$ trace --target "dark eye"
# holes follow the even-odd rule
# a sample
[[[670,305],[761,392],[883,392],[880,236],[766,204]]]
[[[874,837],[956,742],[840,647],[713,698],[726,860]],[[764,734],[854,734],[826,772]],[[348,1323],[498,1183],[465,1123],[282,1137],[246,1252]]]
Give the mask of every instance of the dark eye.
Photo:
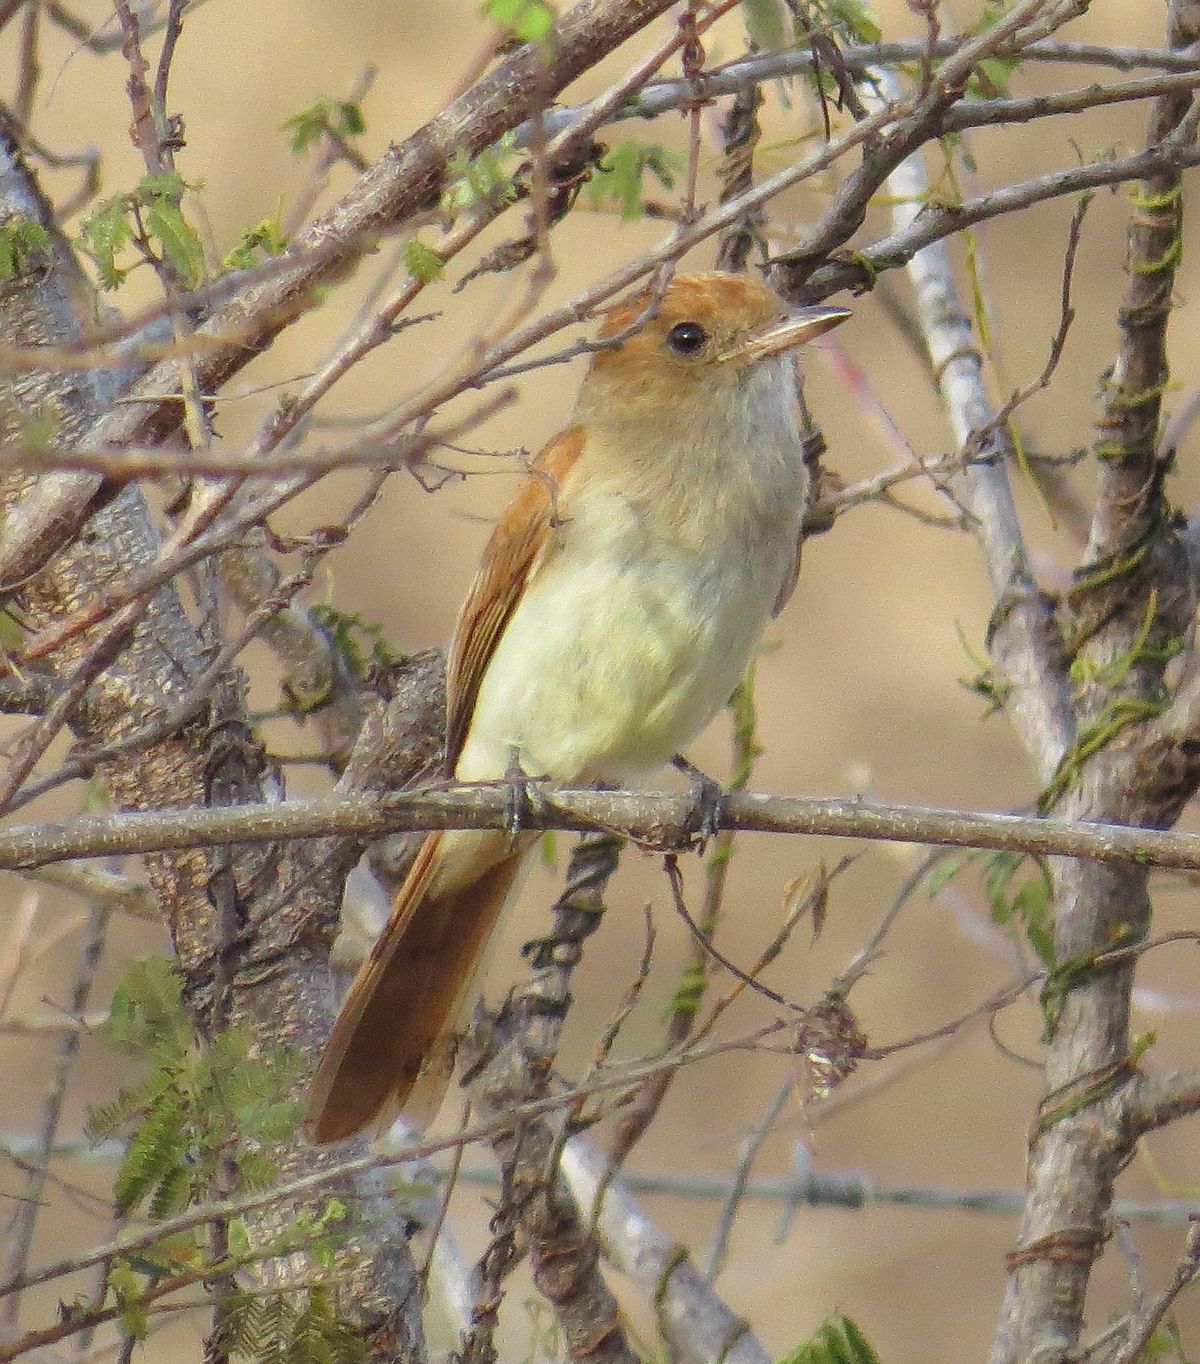
[[[672,327],[667,336],[668,346],[678,354],[685,356],[695,355],[704,347],[708,340],[708,335],[704,328],[695,322],[682,322]]]

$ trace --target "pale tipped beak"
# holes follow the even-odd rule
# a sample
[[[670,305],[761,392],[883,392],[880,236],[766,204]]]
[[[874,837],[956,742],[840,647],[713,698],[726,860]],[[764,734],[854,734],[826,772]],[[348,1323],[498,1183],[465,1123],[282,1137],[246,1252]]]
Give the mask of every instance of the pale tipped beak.
[[[760,360],[807,342],[837,326],[851,315],[850,309],[834,306],[809,306],[795,309],[784,319],[751,335],[731,350],[723,355],[719,359]]]

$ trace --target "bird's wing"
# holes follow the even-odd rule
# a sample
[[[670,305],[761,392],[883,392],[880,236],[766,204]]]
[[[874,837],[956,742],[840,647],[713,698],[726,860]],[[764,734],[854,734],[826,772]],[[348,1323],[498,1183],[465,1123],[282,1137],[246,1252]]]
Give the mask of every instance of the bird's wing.
[[[773,618],[778,616],[792,595],[797,584],[804,536],[802,529],[797,536],[792,562],[776,597],[771,614]]]
[[[580,456],[584,442],[583,428],[570,427],[549,443],[533,461],[527,477],[503,513],[489,541],[459,617],[450,647],[447,671],[447,768],[453,771],[469,729],[480,684],[499,639],[527,585],[544,561],[553,531],[562,518],[558,495],[564,480]]]

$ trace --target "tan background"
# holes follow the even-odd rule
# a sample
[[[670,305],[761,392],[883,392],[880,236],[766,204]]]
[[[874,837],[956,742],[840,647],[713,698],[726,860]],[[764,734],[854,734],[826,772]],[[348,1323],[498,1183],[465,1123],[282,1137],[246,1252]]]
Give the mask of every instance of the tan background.
[[[879,508],[856,512],[808,548],[800,587],[759,667],[762,756],[754,785],[766,791],[847,795],[1002,809],[1030,800],[1034,781],[1003,718],[982,719],[983,704],[957,680],[973,672],[956,630],[979,648],[990,607],[972,541]],[[205,182],[203,201],[218,249],[292,195],[304,175],[278,125],[315,97],[347,91],[367,61],[380,71],[366,106],[370,155],[435,113],[485,36],[471,0],[433,4],[298,0],[239,6],[214,0],[190,16],[177,58],[172,104],[187,120],[183,174]],[[835,1308],[857,1317],[885,1360],[944,1364],[983,1357],[993,1330],[1015,1218],[879,1206],[863,1212],[801,1210],[783,1243],[773,1241],[779,1207],[750,1202],[741,1214],[719,1290],[775,1353],[806,1337]],[[796,1105],[765,1146],[756,1172],[785,1175],[805,1142],[817,1171],[863,1173],[878,1184],[1018,1190],[1038,1071],[1005,1058],[978,1028],[955,1049],[812,1133]],[[488,527],[512,483],[512,460],[433,497],[399,477],[315,592],[378,622],[401,648],[444,642]],[[854,1001],[874,1041],[891,1041],[955,1017],[1005,980],[1006,959],[970,877],[934,904],[918,893]],[[687,945],[653,858],[631,855],[611,896],[612,911],[581,972],[562,1068],[576,1073],[637,965],[642,903],[651,901],[660,937],[653,978],[622,1042],[628,1055],[652,1048]],[[1126,197],[1102,191],[1089,215],[1076,283],[1079,315],[1052,395],[1026,408],[1025,425],[1034,447],[1058,453],[1089,442],[1097,377],[1113,355]],[[1038,372],[1054,325],[1069,205],[1058,202],[980,233],[1006,387]],[[748,1056],[687,1071],[634,1167],[678,1175],[728,1172],[743,1136],[783,1076],[779,1059]],[[93,142],[106,148],[105,192],[129,187],[142,170],[126,135],[129,118],[119,57],[100,62],[57,37],[46,43],[35,128],[56,149]],[[503,277],[479,281],[458,297],[439,286],[421,306],[444,311],[438,322],[400,338],[340,386],[330,407],[340,414],[379,411],[441,368],[479,321],[491,320],[519,286]],[[826,934],[813,949],[800,933],[770,979],[792,998],[813,999],[853,951],[915,862],[915,849],[867,848],[834,892]],[[777,928],[784,885],[845,845],[747,837],[731,876],[723,949],[748,964]],[[949,438],[923,374],[870,296],[838,335],[923,455],[943,452]],[[973,142],[984,185],[1028,176],[1113,146],[1136,146],[1144,116],[1132,110],[980,135]],[[555,234],[556,302],[660,238],[662,226],[579,211]],[[840,475],[854,481],[896,461],[820,357],[808,357],[809,393]],[[1136,1026],[1160,1030],[1149,1065],[1191,1060],[1197,997],[1191,958],[1183,951],[1152,955],[1141,979],[1182,1007],[1139,1010]],[[495,420],[477,442],[498,449],[541,444],[568,416],[578,371],[552,368],[527,382],[522,406]],[[233,392],[305,372],[349,318],[360,285],[345,287],[237,382]],[[0,1039],[9,1131],[31,1131],[50,1072],[50,1044]],[[1121,1194],[1141,1198],[1194,1181],[1194,1127],[1156,1136],[1122,1179]],[[1100,0],[1068,37],[1157,43],[1162,6]],[[41,1222],[36,1261],[104,1237],[105,1217],[57,1194]],[[492,994],[519,970],[516,946],[538,931],[553,882],[538,873],[493,962]],[[1077,550],[1024,487],[1020,494],[1047,583],[1059,586]],[[666,1231],[704,1254],[717,1211],[709,1204],[662,1196],[647,1203]],[[86,1042],[65,1128],[77,1132],[84,1103],[108,1096],[120,1070],[97,1042]],[[65,996],[79,926],[20,987],[16,1012]],[[96,999],[102,1003],[128,957],[163,947],[156,933],[124,922],[115,927]],[[1127,1266],[1111,1252],[1095,1275],[1090,1324],[1094,1329],[1127,1304]],[[1147,1284],[1160,1284],[1181,1245],[1181,1232],[1137,1226]],[[997,1030],[1009,1047],[1036,1058],[1038,1016],[1025,1006],[1003,1015]],[[1195,314],[1185,306],[1174,323],[1173,348],[1181,387],[1194,384]],[[221,408],[220,431],[231,443],[252,430],[265,400],[254,396]],[[474,1190],[461,1195],[459,1229],[472,1252],[482,1247],[486,1209]],[[1173,882],[1159,898],[1159,927],[1190,925],[1192,892]],[[182,1323],[150,1348],[146,1358],[195,1358],[195,1327]],[[780,141],[812,131],[812,113],[801,101],[790,113],[774,106],[769,134]],[[515,1289],[506,1331],[506,1357],[524,1358],[533,1333]],[[779,203],[780,223],[802,223],[819,211],[824,185]],[[712,773],[724,770],[727,732],[717,723],[691,755]],[[46,894],[38,921],[45,932],[70,924],[78,904]],[[295,509],[286,523],[299,528],[330,519],[329,492]],[[1187,448],[1171,491],[1185,509],[1194,505],[1197,483]],[[899,0],[882,5],[889,35],[911,31],[912,20]],[[1023,90],[1086,82],[1045,68],[1024,79]],[[62,1172],[103,1193],[107,1173],[75,1162]],[[271,672],[252,654],[260,704],[274,701]],[[739,37],[732,25],[709,45],[713,58],[734,55]],[[744,1000],[729,1027],[747,1028],[767,1014]],[[295,729],[271,730],[281,753],[307,746]],[[652,135],[639,125],[608,134],[679,138],[673,119]],[[6,877],[0,902],[8,918],[24,889]],[[320,789],[309,769],[294,769],[292,792]],[[0,1199],[20,1191],[16,1170],[0,1171]],[[148,298],[152,281],[134,279],[124,297]],[[1187,264],[1178,291],[1186,306],[1196,283]],[[81,12],[98,25],[107,6],[90,2]],[[604,68],[612,76],[631,60],[633,46]],[[641,1330],[651,1327],[646,1311],[627,1295]],[[14,45],[4,34],[5,70],[13,70]],[[763,154],[768,167],[790,154],[781,147]]]

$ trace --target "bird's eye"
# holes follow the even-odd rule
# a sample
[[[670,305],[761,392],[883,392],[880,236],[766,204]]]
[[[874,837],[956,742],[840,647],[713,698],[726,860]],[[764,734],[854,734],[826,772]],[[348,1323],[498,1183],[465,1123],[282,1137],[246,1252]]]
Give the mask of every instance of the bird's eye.
[[[698,353],[708,341],[708,334],[702,326],[694,322],[682,322],[672,327],[667,336],[668,346],[678,354],[685,356],[692,356]]]

